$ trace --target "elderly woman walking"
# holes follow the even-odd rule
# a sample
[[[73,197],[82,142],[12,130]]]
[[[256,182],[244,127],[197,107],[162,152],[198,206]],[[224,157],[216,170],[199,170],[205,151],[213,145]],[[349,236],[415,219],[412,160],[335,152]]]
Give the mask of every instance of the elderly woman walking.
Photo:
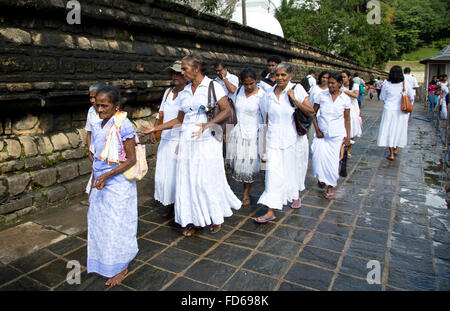
[[[299,192],[305,189],[304,183],[308,164],[309,145],[306,135],[298,136],[294,122],[293,114],[295,109],[289,99],[307,116],[312,117],[314,113],[306,92],[300,84],[295,85],[290,82],[292,78],[292,66],[286,63],[280,63],[275,69],[276,86],[267,93],[264,100],[264,111],[268,111],[267,154],[267,169],[265,179],[265,190],[259,199],[257,204],[262,204],[268,207],[267,213],[253,220],[258,223],[264,223],[276,219],[274,210],[281,210],[286,202],[293,201],[291,208],[300,208],[301,203]]]
[[[320,115],[314,122],[316,133],[315,137],[311,146],[312,158],[312,176],[318,178],[318,187],[323,188],[328,187],[324,197],[329,200],[335,199],[335,195],[333,189],[337,184],[339,176],[339,165],[341,148],[343,143],[348,147],[350,144],[350,111],[351,107],[350,98],[340,90],[343,83],[342,74],[339,72],[331,74],[328,80],[329,91],[320,93],[314,106],[314,112],[320,110]]]
[[[121,283],[127,272],[128,265],[138,252],[136,236],[137,228],[137,197],[136,182],[127,180],[122,173],[133,166],[136,162],[135,145],[135,132],[131,123],[126,117],[126,112],[119,111],[120,101],[120,93],[114,86],[107,86],[97,91],[96,98],[96,105],[101,121],[92,125],[92,143],[95,148],[93,167],[94,181],[89,200],[88,220],[87,273],[96,273],[109,278],[104,285],[113,286]]]
[[[154,198],[165,206],[169,206],[170,210],[168,215],[172,215],[175,201],[176,171],[177,159],[176,150],[178,146],[180,133],[180,126],[175,128],[162,131],[161,138],[158,148],[155,172],[155,185]],[[157,122],[164,123],[176,118],[180,109],[179,100],[179,93],[183,90],[187,83],[181,73],[181,61],[177,61],[171,66],[165,70],[170,71],[174,86],[167,89],[164,93],[155,125]],[[150,142],[156,143],[155,133],[150,134]]]
[[[396,65],[391,68],[388,78],[383,85],[380,95],[380,100],[384,102],[384,107],[379,129],[379,133],[377,141],[377,145],[381,147],[389,147],[389,154],[387,158],[388,160],[393,161],[399,152],[398,148],[404,148],[407,144],[407,137],[409,113],[401,112],[401,102],[402,92],[406,93],[412,103],[414,98],[414,94],[412,89],[409,84],[405,82],[401,67]]]
[[[230,162],[232,170],[232,178],[239,182],[244,183],[244,192],[242,202],[243,205],[250,205],[250,196],[249,194],[251,186],[255,179],[255,175],[259,172],[260,168],[260,140],[259,129],[261,124],[264,124],[263,116],[261,110],[262,100],[264,99],[265,93],[262,89],[256,86],[257,78],[256,72],[251,68],[245,68],[240,75],[240,79],[243,85],[237,89],[233,99],[235,106],[237,117],[237,124],[231,131],[227,140],[227,158]]]
[[[241,206],[241,202],[234,194],[228,184],[226,178],[222,153],[222,138],[221,127],[217,125],[230,116],[230,107],[225,93],[222,87],[205,75],[203,61],[198,55],[194,54],[183,58],[181,66],[182,74],[189,83],[179,94],[180,108],[177,118],[146,130],[142,134],[150,134],[156,131],[168,129],[182,124],[178,154],[176,178],[175,211],[175,222],[184,227],[183,235],[191,236],[203,227],[208,226],[211,233],[217,233],[220,229],[225,217],[232,216],[232,208],[238,210]],[[210,104],[219,106],[220,112],[209,121],[205,110],[212,109],[208,103],[208,92],[210,84],[216,96],[210,96],[213,102]]]

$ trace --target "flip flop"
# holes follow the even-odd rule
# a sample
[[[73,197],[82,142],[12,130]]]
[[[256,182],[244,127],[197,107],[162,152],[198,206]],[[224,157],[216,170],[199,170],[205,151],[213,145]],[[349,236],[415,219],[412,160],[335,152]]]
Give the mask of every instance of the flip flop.
[[[198,227],[191,225],[190,226],[185,228],[183,231],[183,236],[188,237],[192,236],[199,231],[203,229],[202,227]]]
[[[275,215],[273,218],[269,218],[266,216],[260,216],[256,218],[254,218],[254,220],[255,222],[260,224],[267,223],[267,222],[275,220],[276,219]],[[263,221],[259,220],[257,220],[261,218],[264,219]]]
[[[301,206],[301,199],[297,199],[299,200],[293,200],[292,205],[291,203],[291,208],[294,209],[299,209]],[[295,206],[297,207],[294,207]]]
[[[394,161],[395,158],[390,158],[389,156],[385,158],[388,159],[390,161]]]

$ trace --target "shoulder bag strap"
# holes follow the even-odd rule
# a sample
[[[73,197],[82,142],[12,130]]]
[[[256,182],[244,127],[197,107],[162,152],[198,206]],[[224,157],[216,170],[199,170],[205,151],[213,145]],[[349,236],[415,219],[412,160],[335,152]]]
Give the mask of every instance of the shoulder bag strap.
[[[217,101],[217,100],[214,87],[214,82],[212,79],[209,85],[208,92],[208,105],[209,103],[210,107],[213,107],[215,104]],[[212,104],[211,100],[213,97],[214,103],[214,105]],[[212,96],[211,95],[212,93]]]

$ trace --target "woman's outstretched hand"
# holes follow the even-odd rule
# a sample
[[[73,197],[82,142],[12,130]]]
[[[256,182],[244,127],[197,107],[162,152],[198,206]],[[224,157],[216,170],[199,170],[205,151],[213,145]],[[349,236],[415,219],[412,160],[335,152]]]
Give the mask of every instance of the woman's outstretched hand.
[[[155,132],[155,127],[145,127],[145,130],[143,132],[139,133],[139,137],[144,137],[142,136],[148,135]]]

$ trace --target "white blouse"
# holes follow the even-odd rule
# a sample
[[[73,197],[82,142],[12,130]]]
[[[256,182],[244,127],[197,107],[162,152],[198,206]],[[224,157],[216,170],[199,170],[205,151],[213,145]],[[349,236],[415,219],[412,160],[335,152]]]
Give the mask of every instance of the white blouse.
[[[384,101],[384,109],[388,110],[392,110],[401,111],[401,97],[403,86],[402,82],[394,84],[386,80],[383,84],[380,95],[380,100]],[[405,90],[412,103],[414,99],[414,94],[411,87],[410,87],[409,83],[405,82]]]
[[[287,90],[291,89],[294,85],[293,83],[289,82],[285,89],[281,93],[278,100],[276,97],[274,91],[275,87],[272,88],[270,92],[267,92],[264,98],[263,108],[262,111],[268,111],[268,129],[266,139],[268,147],[284,149],[293,145],[297,140],[297,131],[294,122],[293,113],[296,108],[291,106],[287,93]],[[295,97],[301,104],[308,95],[304,88],[299,84],[297,84],[294,90]]]
[[[207,107],[208,101],[208,90],[211,79],[205,76],[193,95],[192,90],[192,83],[189,83],[178,95],[180,103],[180,110],[185,113],[181,130],[184,132],[188,129],[194,130],[199,130],[193,128],[194,125],[200,123],[208,123],[207,115],[201,106]],[[227,95],[220,84],[214,81],[214,88],[217,100],[218,100]],[[211,129],[207,128],[203,133],[201,137],[206,138],[211,137]],[[188,130],[183,137],[190,140],[190,134]]]
[[[241,135],[243,138],[248,139],[254,138],[256,136],[259,124],[264,123],[262,113],[261,106],[262,106],[265,94],[264,90],[260,88],[256,94],[254,94],[247,98],[245,92],[245,88],[242,86],[236,90],[236,92],[234,95],[233,100],[235,107],[237,118],[238,124],[240,125]]]
[[[355,83],[354,82],[351,90],[343,85],[342,85],[340,90],[343,92],[344,91],[352,91],[350,92],[358,91],[359,93],[359,84]],[[355,107],[355,106],[359,108],[359,107],[358,103],[357,98],[349,96],[351,104]],[[359,116],[359,113],[358,114]]]
[[[165,123],[176,118],[177,118],[180,107],[179,100],[179,96],[174,100],[173,98],[174,94],[169,87],[165,92],[161,103],[159,111],[163,111],[163,123]],[[172,129],[162,131],[161,139],[172,140],[178,140],[180,133],[180,128],[179,126]],[[159,114],[158,117],[159,119]]]
[[[313,107],[316,102],[317,104],[317,100],[319,93],[328,91],[328,88],[324,89],[321,89],[318,85],[314,85],[311,89],[310,91],[309,98],[311,104]]]
[[[330,93],[328,89],[328,91],[320,93],[316,101],[320,106],[320,114],[317,118],[319,129],[323,133],[325,137],[333,137],[342,136],[346,137],[347,135],[345,126],[344,111],[351,108],[351,104],[349,96],[343,93],[343,92],[338,96],[334,102]]]

